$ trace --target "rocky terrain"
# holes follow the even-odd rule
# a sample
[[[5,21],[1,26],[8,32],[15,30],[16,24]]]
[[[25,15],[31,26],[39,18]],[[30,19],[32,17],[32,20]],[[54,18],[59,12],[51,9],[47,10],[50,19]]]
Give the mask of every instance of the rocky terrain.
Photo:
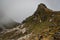
[[[60,17],[59,19],[60,15],[60,11],[54,11],[48,8],[42,3],[40,4],[39,4],[37,9],[32,16],[31,16],[27,18],[19,25],[13,28],[9,29],[7,29],[1,32],[0,35],[0,40],[60,40]]]

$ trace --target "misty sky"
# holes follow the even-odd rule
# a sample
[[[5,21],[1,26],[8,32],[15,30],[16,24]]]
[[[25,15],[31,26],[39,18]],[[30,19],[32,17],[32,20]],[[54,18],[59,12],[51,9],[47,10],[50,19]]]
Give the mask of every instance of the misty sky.
[[[18,22],[22,22],[23,20],[34,13],[37,8],[38,4],[43,3],[47,5],[47,7],[53,10],[58,11],[60,10],[60,0],[0,0],[0,8],[4,14],[5,14],[10,17],[14,20]]]

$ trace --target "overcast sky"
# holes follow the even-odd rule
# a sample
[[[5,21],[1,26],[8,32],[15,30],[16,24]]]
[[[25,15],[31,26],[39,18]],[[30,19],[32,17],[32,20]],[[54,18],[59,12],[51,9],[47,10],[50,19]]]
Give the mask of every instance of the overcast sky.
[[[23,20],[34,13],[37,8],[38,4],[43,3],[47,5],[47,7],[53,10],[58,11],[60,10],[60,0],[0,0],[0,4],[1,6],[0,7],[4,14],[8,15],[10,17],[14,20],[18,22],[22,22]]]

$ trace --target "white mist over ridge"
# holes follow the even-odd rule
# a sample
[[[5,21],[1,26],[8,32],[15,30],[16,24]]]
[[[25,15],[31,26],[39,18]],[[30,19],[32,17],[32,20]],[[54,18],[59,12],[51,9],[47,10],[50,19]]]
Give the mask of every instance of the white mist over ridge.
[[[0,2],[2,6],[3,12],[14,20],[18,22],[21,22],[28,17],[33,14],[36,9],[38,4],[42,3],[46,4],[48,8],[58,11],[56,10],[60,10],[59,8],[60,8],[59,4],[60,2],[59,0],[58,1],[56,0],[0,0]]]
[[[8,28],[12,28],[13,26],[14,25],[19,24],[10,18],[6,16],[2,18],[0,20],[0,28],[4,30],[4,29]]]

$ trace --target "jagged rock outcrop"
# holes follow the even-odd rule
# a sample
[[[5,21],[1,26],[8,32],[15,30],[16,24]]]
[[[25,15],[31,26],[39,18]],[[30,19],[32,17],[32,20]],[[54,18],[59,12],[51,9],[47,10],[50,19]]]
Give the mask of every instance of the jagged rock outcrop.
[[[37,9],[33,15],[25,19],[21,24],[22,25],[18,25],[17,27],[10,29],[7,30],[1,33],[0,38],[2,40],[13,40],[11,39],[16,40],[55,40],[59,39],[60,40],[60,36],[57,35],[60,35],[60,33],[58,33],[60,30],[60,17],[59,19],[60,15],[60,11],[54,11],[49,9],[42,3],[40,4],[39,4]],[[56,34],[57,33],[59,34]],[[57,39],[57,37],[58,37],[58,38]]]

